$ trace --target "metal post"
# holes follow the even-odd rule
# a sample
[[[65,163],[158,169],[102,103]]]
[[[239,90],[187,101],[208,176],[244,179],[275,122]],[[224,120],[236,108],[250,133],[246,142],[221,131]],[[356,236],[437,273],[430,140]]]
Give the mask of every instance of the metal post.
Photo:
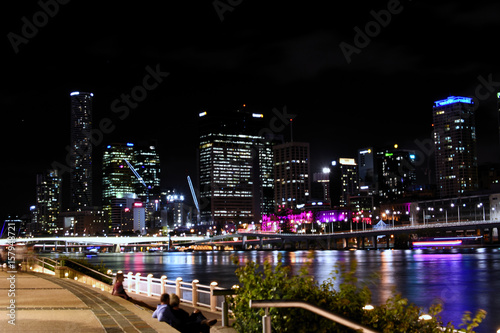
[[[148,274],[147,279],[147,296],[150,297],[152,296],[152,282],[153,274]]]
[[[128,290],[126,291],[131,292],[132,290],[133,274],[133,273],[134,272],[130,272],[126,275],[128,275],[127,280],[127,288]]]
[[[214,292],[215,288],[218,284],[218,283],[214,281],[215,282],[211,282],[210,287],[210,296],[211,294],[210,301],[210,310],[213,312],[217,311],[216,310],[217,296],[214,296],[213,294],[213,290]]]
[[[161,282],[159,283],[161,283],[160,287],[161,293],[162,294],[166,293],[166,289],[165,284],[167,282],[165,282],[167,278],[168,277],[164,275],[160,278]]]
[[[176,280],[176,293],[178,297],[179,295],[179,299],[182,299],[181,288],[181,282],[184,280],[180,277],[179,276]]]
[[[141,273],[136,273],[135,276],[135,289],[136,287],[135,293],[138,294],[140,293],[140,279]]]
[[[225,296],[224,299],[222,303],[222,327],[226,327],[229,326],[228,308],[228,305],[226,301]]]
[[[265,314],[262,318],[262,323],[263,333],[270,333],[272,332],[271,327],[271,318],[268,313],[269,312],[269,308],[266,307],[265,310]]]
[[[198,304],[198,286],[199,280],[196,279],[192,281],[192,301],[193,307],[196,307]]]

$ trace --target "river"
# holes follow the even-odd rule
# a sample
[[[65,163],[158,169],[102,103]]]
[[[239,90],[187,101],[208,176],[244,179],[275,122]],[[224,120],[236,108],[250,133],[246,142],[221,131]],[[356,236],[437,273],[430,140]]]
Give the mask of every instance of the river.
[[[347,251],[246,251],[143,253],[104,253],[97,256],[87,257],[91,263],[97,264],[102,263],[108,268],[117,271],[140,273],[144,276],[151,273],[156,277],[166,276],[170,281],[180,277],[187,282],[197,279],[203,284],[208,285],[213,281],[217,281],[219,286],[228,288],[238,283],[235,273],[236,266],[231,259],[232,254],[237,256],[241,264],[252,261],[262,264],[266,259],[275,264],[282,253],[282,264],[291,266],[293,272],[298,272],[304,265],[309,264],[309,272],[319,283],[331,276],[337,262],[349,263],[357,261],[356,275],[359,282],[368,282],[372,293],[372,304],[382,304],[391,294],[394,288],[411,302],[426,309],[434,302],[438,301],[442,303],[444,309],[441,315],[444,322],[452,321],[457,328],[464,310],[475,313],[479,308],[488,311],[486,318],[476,332],[496,332],[500,327],[500,249],[477,249],[459,253],[426,253],[419,250],[369,250]]]

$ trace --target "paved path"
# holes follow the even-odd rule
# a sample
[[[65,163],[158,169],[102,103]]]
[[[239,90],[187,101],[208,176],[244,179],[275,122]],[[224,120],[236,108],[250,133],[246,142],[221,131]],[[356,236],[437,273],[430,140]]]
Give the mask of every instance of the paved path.
[[[165,323],[162,323],[151,317],[152,312],[125,300],[85,284],[67,279],[62,279],[49,275],[38,273],[26,273],[18,272],[13,275],[1,270],[0,275],[0,332],[69,332],[73,333],[94,332],[107,332],[111,333],[120,332],[160,332],[173,333],[177,331]],[[214,318],[218,319],[218,324],[211,329],[211,333],[222,332],[237,332],[231,328],[222,328],[220,322],[220,313],[211,313],[202,309],[203,313],[210,319]],[[150,305],[154,306],[158,303],[154,298],[138,295],[130,295],[143,301]],[[15,319],[15,325],[9,324],[9,314]],[[15,311],[7,307],[15,305]]]

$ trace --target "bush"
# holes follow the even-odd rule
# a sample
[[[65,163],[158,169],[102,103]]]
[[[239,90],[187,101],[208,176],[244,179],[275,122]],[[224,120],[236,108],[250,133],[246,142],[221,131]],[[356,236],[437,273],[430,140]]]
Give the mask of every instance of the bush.
[[[279,262],[274,269],[267,260],[262,267],[252,261],[236,270],[241,286],[237,290],[237,295],[229,300],[235,321],[234,328],[241,332],[262,332],[262,317],[265,313],[265,309],[253,309],[249,307],[249,300],[285,300],[304,301],[336,314],[365,326],[381,332],[443,332],[439,326],[443,326],[439,314],[442,309],[440,304],[433,305],[428,312],[433,318],[429,320],[418,320],[423,313],[423,309],[411,304],[404,298],[394,292],[384,305],[375,306],[373,310],[363,310],[363,307],[371,302],[371,292],[366,285],[360,286],[355,277],[356,263],[354,262],[348,267],[344,264],[337,264],[334,273],[339,274],[341,282],[337,289],[334,288],[336,277],[332,276],[320,284],[308,275],[307,267],[302,268],[298,275],[292,275],[289,267],[285,267]],[[348,328],[306,310],[298,308],[269,308],[269,314],[273,332],[353,332]],[[479,310],[473,319],[470,313],[464,314],[461,332],[473,332],[485,316],[485,310]],[[445,327],[445,332],[453,332],[454,326],[449,322]],[[238,258],[233,258],[233,263],[238,264]]]

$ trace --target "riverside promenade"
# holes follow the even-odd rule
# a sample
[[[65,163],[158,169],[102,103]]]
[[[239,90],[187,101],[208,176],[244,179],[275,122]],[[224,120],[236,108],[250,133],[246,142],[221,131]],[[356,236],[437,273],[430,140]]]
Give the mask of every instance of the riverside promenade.
[[[149,333],[158,332],[172,333],[179,332],[167,324],[152,318],[152,311],[138,306],[119,297],[113,296],[110,293],[73,280],[40,273],[27,273],[19,271],[14,274],[10,274],[5,271],[0,271],[0,332],[69,332],[73,333],[102,332],[145,332]],[[210,329],[211,333],[233,333],[237,331],[231,327],[221,327],[221,314],[205,308],[199,308],[208,319],[218,319],[217,324]],[[160,302],[156,297],[149,297],[141,295],[131,294],[134,299],[140,300],[154,307]],[[180,304],[186,311],[191,312],[194,308]],[[15,325],[9,323],[13,318]],[[15,279],[8,279],[13,275]]]

